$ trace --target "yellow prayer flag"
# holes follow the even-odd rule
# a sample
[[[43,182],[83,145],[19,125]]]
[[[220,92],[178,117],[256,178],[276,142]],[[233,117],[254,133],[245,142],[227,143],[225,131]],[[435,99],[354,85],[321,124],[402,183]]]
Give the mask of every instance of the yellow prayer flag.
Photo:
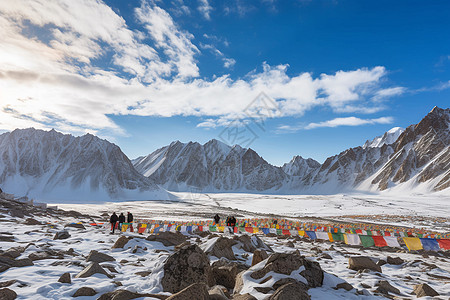
[[[409,251],[414,250],[419,250],[423,249],[422,243],[421,242],[419,238],[415,237],[404,237],[403,239],[406,245],[409,250]]]
[[[125,232],[127,230],[128,226],[128,225],[123,224],[122,227],[122,232]]]
[[[328,233],[329,241],[332,242],[333,242],[333,238],[331,233],[329,231]]]
[[[301,237],[305,236],[305,231],[301,230],[298,231],[299,236],[303,236]]]

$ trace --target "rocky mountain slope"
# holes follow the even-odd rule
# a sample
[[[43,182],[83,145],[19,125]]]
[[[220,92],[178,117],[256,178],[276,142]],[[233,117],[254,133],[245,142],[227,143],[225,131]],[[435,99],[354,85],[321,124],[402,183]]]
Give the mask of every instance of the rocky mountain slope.
[[[202,145],[196,142],[182,143],[177,141],[146,156],[133,160],[134,167],[141,173],[170,190],[178,191],[185,190],[189,187],[199,188],[205,190],[236,191],[261,191],[280,188],[288,177],[281,168],[271,165],[251,149],[245,149],[237,145],[231,147],[214,139]]]
[[[133,164],[139,172],[170,190],[186,191],[193,187],[206,191],[260,191],[284,193],[315,193],[328,194],[358,190],[369,191],[382,191],[388,189],[406,189],[419,192],[442,191],[450,186],[449,110],[435,107],[419,124],[410,126],[406,129],[396,127],[361,146],[348,149],[337,155],[328,158],[321,165],[317,161],[296,156],[281,168],[272,166],[251,149],[244,149],[238,146],[230,147],[216,140],[212,140],[203,145],[191,142],[186,144],[177,141],[170,145],[157,150],[150,155],[133,160]]]
[[[18,195],[37,199],[54,200],[90,201],[116,199],[151,199],[156,197],[166,199],[166,193],[150,180],[136,171],[128,158],[116,145],[89,134],[79,137],[59,133],[53,130],[49,131],[37,130],[31,129],[16,130],[0,135],[0,185],[4,191]]]

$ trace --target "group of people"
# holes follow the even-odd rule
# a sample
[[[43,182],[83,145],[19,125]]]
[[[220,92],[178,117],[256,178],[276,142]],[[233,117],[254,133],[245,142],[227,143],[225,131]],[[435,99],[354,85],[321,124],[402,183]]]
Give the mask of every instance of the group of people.
[[[235,225],[236,227],[237,222],[236,218],[233,216],[227,216],[226,221],[225,220],[226,226],[227,226],[230,233],[233,233],[234,231]],[[214,219],[214,225],[219,225],[220,223],[220,216],[217,214],[216,214],[213,219]]]
[[[133,216],[132,213],[128,212],[125,220],[125,215],[122,212],[118,217],[115,212],[111,215],[110,219],[111,227],[111,233],[114,234],[116,228],[117,229],[118,229],[120,233],[122,230],[123,222],[124,224],[126,219],[126,222],[127,223],[129,223],[130,231],[133,232],[133,228],[132,224],[133,220]]]

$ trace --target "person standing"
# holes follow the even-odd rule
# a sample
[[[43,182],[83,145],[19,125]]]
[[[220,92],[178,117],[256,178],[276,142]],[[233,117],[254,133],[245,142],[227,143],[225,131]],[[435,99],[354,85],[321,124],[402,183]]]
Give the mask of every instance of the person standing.
[[[230,222],[230,224],[232,228],[232,233],[234,233],[235,228],[237,221],[235,217],[233,216],[232,215]]]
[[[119,230],[122,231],[122,226],[125,221],[125,217],[123,213],[121,213],[118,218],[119,226]]]
[[[129,211],[127,214],[127,223],[129,223],[130,230],[131,232],[135,231],[133,229],[132,221],[133,223],[133,216]]]
[[[218,225],[220,221],[220,217],[217,213],[214,217],[215,225]]]
[[[116,224],[119,219],[115,212],[113,212],[113,213],[110,218],[110,220],[112,233],[113,235],[115,230]]]

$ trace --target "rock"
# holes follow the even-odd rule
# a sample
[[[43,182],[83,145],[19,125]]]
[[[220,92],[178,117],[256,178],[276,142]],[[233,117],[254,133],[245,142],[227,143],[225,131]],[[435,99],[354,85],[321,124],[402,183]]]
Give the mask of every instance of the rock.
[[[26,225],[42,225],[42,223],[32,218],[27,218],[24,223]]]
[[[115,261],[115,258],[106,254],[99,252],[95,250],[91,250],[91,251],[86,259],[86,261],[90,261],[98,263],[110,261]]]
[[[367,284],[363,283],[361,283],[361,286],[366,289],[371,288],[371,286]]]
[[[299,273],[304,277],[308,282],[309,287],[315,287],[322,286],[324,275],[323,271],[320,266],[317,262],[310,261],[301,256],[299,252],[297,251],[293,253],[276,253],[271,255],[268,259],[263,269],[253,272],[250,276],[254,279],[258,279],[262,278],[269,272],[273,271],[273,272],[282,274],[289,275],[294,271],[299,269],[302,265],[305,269]]]
[[[8,280],[10,281],[0,282],[0,288],[4,288],[12,285],[18,281],[16,280]]]
[[[98,263],[94,262],[93,262],[83,270],[74,277],[77,278],[86,278],[92,276],[92,275],[97,273],[106,275],[106,276],[110,277],[110,276]]]
[[[89,287],[81,287],[76,291],[72,297],[89,296],[93,296],[97,294],[97,292],[93,289]]]
[[[307,292],[307,290],[305,290],[303,285],[298,284],[294,283],[288,283],[278,288],[268,299],[271,300],[289,300],[293,299],[300,300],[309,300],[311,299]]]
[[[370,257],[362,256],[351,256],[353,257],[349,257],[349,268],[356,271],[361,270],[367,269],[371,270],[382,273],[381,267],[377,265],[372,261]]]
[[[233,294],[239,294],[243,288],[244,284],[243,275],[246,271],[241,271],[241,272],[237,274],[235,281],[235,286],[233,290]]]
[[[194,283],[185,288],[177,293],[174,294],[168,298],[166,299],[169,300],[190,300],[194,299],[199,300],[209,300],[209,295],[207,285],[204,283]]]
[[[0,299],[5,300],[13,300],[17,298],[17,296],[16,292],[8,288],[3,288],[1,289],[0,290]]]
[[[85,229],[85,226],[82,224],[73,223],[69,224],[66,224],[65,227],[69,227],[81,229]]]
[[[133,238],[129,238],[125,236],[120,236],[112,247],[112,249],[122,248]]]
[[[342,282],[344,283],[340,283],[336,285],[336,289],[346,289],[344,290],[349,291],[353,289],[353,286],[350,284],[346,282]]]
[[[34,252],[32,253],[27,257],[33,261],[41,260],[45,259],[49,259],[54,258],[49,252],[45,251],[40,251],[42,252]]]
[[[216,284],[222,285],[229,289],[233,289],[235,285],[236,279],[236,277],[238,273],[238,268],[236,264],[234,263],[229,263],[225,265],[224,265],[220,263],[222,261],[217,261],[219,262],[215,262],[212,266],[212,273],[214,280]]]
[[[139,271],[141,272],[136,272],[135,275],[138,275],[142,277],[145,277],[152,273],[151,271]]]
[[[288,247],[293,248],[295,247],[295,246],[293,242],[292,241],[288,241],[288,243],[287,241],[285,245]]]
[[[186,241],[186,237],[182,234],[178,232],[175,233],[171,232],[162,232],[156,235],[151,235],[146,238],[146,240],[151,241],[155,241],[160,242],[165,246],[175,246],[181,244]]]
[[[13,266],[15,267],[19,267],[32,266],[35,264],[28,258],[25,258],[21,259],[15,260]]]
[[[9,257],[13,259],[14,259],[20,256],[21,254],[22,253],[12,248],[11,248],[6,251],[0,254],[0,256],[4,256]]]
[[[234,295],[232,299],[235,300],[258,300],[255,297],[247,293],[246,294],[240,295]]]
[[[168,298],[169,297],[165,295],[149,294],[141,294],[132,292],[125,290],[117,290],[115,291],[106,293],[100,296],[97,300],[128,300],[137,298],[148,297],[155,298],[163,300]]]
[[[228,297],[227,297],[223,289],[227,290],[223,286],[217,285],[215,286],[208,290],[209,298],[209,300],[227,300],[230,298]]]
[[[288,278],[284,278],[280,279],[273,284],[272,288],[275,290],[276,290],[280,287],[289,283],[294,283],[304,285],[305,290],[309,289],[308,288],[305,284],[296,280],[297,279],[286,277]]]
[[[419,297],[430,296],[430,297],[439,296],[439,295],[435,290],[425,283],[423,284],[415,285],[414,288],[413,292],[419,299]]]
[[[10,235],[0,235],[0,241],[3,242],[14,242],[15,239],[14,236]]]
[[[220,258],[224,257],[230,260],[235,260],[236,258],[232,249],[232,246],[236,244],[237,242],[231,239],[230,239],[223,237],[219,237],[209,251],[207,251],[208,254]]]
[[[176,293],[189,286],[195,283],[203,283],[209,286],[213,286],[213,277],[208,256],[196,245],[189,245],[191,246],[186,246],[169,256],[164,265],[164,275],[161,281],[164,291]]]
[[[386,264],[387,262],[384,260],[380,260],[382,259],[378,260],[376,264],[381,267],[382,266]]]
[[[67,283],[71,284],[71,277],[70,273],[66,272],[67,273],[62,274],[60,278],[59,277],[58,282],[63,283]]]
[[[387,263],[393,265],[400,265],[404,263],[404,260],[398,257],[392,257],[388,256],[387,259]]]
[[[256,249],[253,253],[252,261],[251,266],[253,266],[264,260],[268,258],[268,255],[266,251],[262,249]]]
[[[63,239],[67,239],[71,236],[68,231],[64,230],[62,231],[60,231],[56,233],[53,239],[54,240]]]
[[[396,294],[400,294],[400,290],[392,286],[388,281],[384,280],[381,280],[375,285],[378,286],[377,292],[378,291],[385,294],[386,294],[389,292]]]
[[[17,209],[11,209],[10,211],[10,215],[13,217],[23,218],[24,216],[24,214],[21,210]]]
[[[329,254],[325,253],[323,253],[320,257],[324,259],[332,259],[332,258]]]

